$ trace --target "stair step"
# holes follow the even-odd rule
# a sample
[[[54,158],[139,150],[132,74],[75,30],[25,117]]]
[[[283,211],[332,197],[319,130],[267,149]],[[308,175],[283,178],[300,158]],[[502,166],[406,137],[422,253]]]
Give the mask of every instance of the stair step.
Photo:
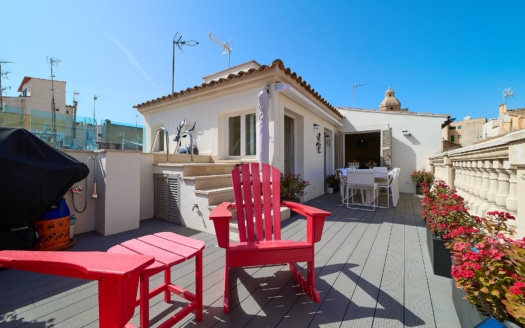
[[[208,206],[218,205],[223,202],[229,202],[233,201],[233,187],[229,187],[217,188],[213,189],[203,190],[195,190],[195,195],[197,196],[208,197]]]
[[[202,176],[185,176],[184,179],[187,180],[194,180],[194,186],[195,190],[211,190],[219,188],[227,187],[231,186],[231,174],[229,173],[227,174],[212,175]]]
[[[188,177],[205,176],[214,175],[231,174],[231,172],[236,165],[237,164],[231,163],[194,163],[190,164],[185,164],[183,167],[183,176]]]

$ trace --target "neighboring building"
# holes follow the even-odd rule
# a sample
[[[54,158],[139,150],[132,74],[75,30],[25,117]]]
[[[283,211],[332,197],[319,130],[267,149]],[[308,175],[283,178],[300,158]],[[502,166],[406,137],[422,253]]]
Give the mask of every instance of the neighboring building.
[[[520,130],[525,128],[525,110],[523,107],[522,109],[508,110],[506,104],[502,104],[499,108],[499,113],[500,129],[500,134],[504,134],[515,131]]]
[[[486,122],[486,118],[479,118],[473,119],[468,116],[462,121],[452,122],[445,127],[444,127],[447,136],[446,140],[451,143],[459,146],[464,147],[471,145],[480,141],[483,139],[483,128]]]
[[[385,93],[385,97],[381,103],[380,102],[380,106],[379,110],[382,111],[408,111],[408,109],[401,109],[401,103],[395,96],[395,92],[389,87]]]
[[[142,150],[142,127],[113,124],[106,120],[103,125],[95,125],[92,119],[81,119],[76,116],[78,104],[75,100],[73,105],[66,105],[66,82],[62,81],[43,79],[25,76],[17,90],[21,94],[17,97],[3,97],[4,108],[0,113],[0,126],[4,126],[16,128],[24,128],[30,131],[41,139],[58,148],[67,149],[77,149],[92,150],[97,149]]]
[[[347,162],[354,160],[365,161],[373,160],[377,163],[391,167],[401,167],[400,192],[413,192],[415,187],[409,177],[413,170],[426,167],[428,155],[441,152],[441,125],[449,119],[448,115],[440,115],[413,113],[401,109],[401,104],[394,96],[393,90],[389,88],[381,105],[384,110],[359,110],[333,107],[297,74],[285,67],[281,60],[275,60],[269,67],[253,61],[240,65],[205,78],[202,85],[133,106],[145,117],[145,149],[149,148],[158,129],[164,128],[170,131],[170,138],[181,120],[196,122],[195,136],[200,153],[212,155],[216,162],[232,160],[243,161],[256,161],[257,147],[251,147],[258,135],[257,120],[257,94],[268,85],[271,95],[269,108],[270,130],[269,138],[270,146],[269,162],[285,173],[298,173],[311,183],[304,200],[315,198],[324,192],[324,177],[339,167],[345,167]],[[357,143],[362,137],[366,143],[358,148]],[[170,144],[170,154],[175,146]]]
[[[491,117],[483,126],[483,131],[482,140],[495,137],[499,135],[500,125],[501,124],[500,120],[495,119]]]

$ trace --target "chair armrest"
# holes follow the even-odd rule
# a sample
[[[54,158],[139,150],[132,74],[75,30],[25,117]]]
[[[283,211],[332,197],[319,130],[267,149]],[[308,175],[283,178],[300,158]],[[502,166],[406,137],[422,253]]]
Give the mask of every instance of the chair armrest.
[[[312,244],[321,240],[322,233],[326,217],[331,215],[331,213],[317,208],[302,204],[294,202],[288,201],[283,201],[282,204],[286,206],[290,209],[300,214],[305,216],[307,219],[307,241]]]
[[[217,238],[218,246],[222,248],[227,248],[229,245],[229,224],[232,217],[232,212],[228,209],[234,205],[228,202],[223,202],[211,211],[209,219],[213,221]]]

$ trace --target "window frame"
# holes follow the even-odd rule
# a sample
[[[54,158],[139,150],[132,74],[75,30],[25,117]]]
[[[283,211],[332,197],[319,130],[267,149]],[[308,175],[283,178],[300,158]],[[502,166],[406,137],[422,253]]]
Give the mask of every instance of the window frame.
[[[251,109],[227,114],[225,117],[225,134],[226,138],[225,143],[225,152],[226,158],[234,159],[245,158],[255,158],[257,154],[257,119],[255,109]],[[230,127],[230,119],[239,117],[240,121],[239,134],[239,140],[235,142],[239,144],[239,155],[232,155],[230,147],[233,145],[230,141],[232,131]],[[247,154],[249,146],[247,140],[250,140],[248,133],[251,131],[254,133],[252,138],[254,143],[253,148],[254,151],[253,154]],[[252,115],[254,119],[255,124],[253,126],[253,130],[251,130],[246,126],[247,120],[250,115]]]

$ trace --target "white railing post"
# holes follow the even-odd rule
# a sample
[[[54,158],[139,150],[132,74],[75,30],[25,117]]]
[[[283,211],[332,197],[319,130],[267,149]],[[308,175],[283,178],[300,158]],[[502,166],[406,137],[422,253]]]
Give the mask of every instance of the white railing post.
[[[495,199],[497,205],[502,208],[506,208],[506,200],[508,195],[509,189],[509,177],[507,172],[503,166],[503,160],[499,159],[494,161],[495,167],[498,174],[498,186],[497,193]]]
[[[480,198],[481,202],[480,206],[478,210],[478,216],[485,216],[486,212],[490,207],[490,203],[488,200],[488,194],[490,182],[489,178],[490,174],[488,169],[488,165],[489,161],[479,161],[479,163],[482,175],[481,174],[481,179]]]
[[[455,170],[452,162],[449,157],[450,156],[444,156],[443,159],[445,174],[447,181],[446,181],[449,186],[453,189],[457,188],[456,187],[455,174]]]
[[[474,171],[474,187],[473,189],[474,199],[472,202],[472,207],[476,215],[480,215],[480,208],[482,205],[482,200],[480,196],[481,187],[482,183],[482,170],[481,172],[482,161],[473,161],[472,163]]]
[[[475,183],[475,172],[472,166],[473,165],[472,161],[466,161],[466,183],[464,191],[466,193],[464,198],[466,203],[469,204],[473,202],[474,200],[474,192],[473,194]]]
[[[455,182],[456,190],[461,193],[464,193],[464,185],[465,175],[464,162],[462,161],[457,161],[453,163],[456,168],[456,175]]]
[[[517,213],[516,217],[517,233],[518,236],[525,236],[525,202],[521,201],[522,202],[517,203]],[[522,200],[525,196],[525,167],[519,165],[516,171],[517,193],[517,197]]]
[[[489,175],[489,189],[487,193],[487,199],[491,205],[495,205],[496,203],[496,196],[498,188],[498,174],[495,168],[494,161],[492,161],[488,160],[487,162],[486,160],[486,168],[488,169]]]
[[[507,172],[509,176],[509,193],[505,204],[508,211],[515,215],[517,210],[517,185],[516,170],[514,169],[508,168]]]

